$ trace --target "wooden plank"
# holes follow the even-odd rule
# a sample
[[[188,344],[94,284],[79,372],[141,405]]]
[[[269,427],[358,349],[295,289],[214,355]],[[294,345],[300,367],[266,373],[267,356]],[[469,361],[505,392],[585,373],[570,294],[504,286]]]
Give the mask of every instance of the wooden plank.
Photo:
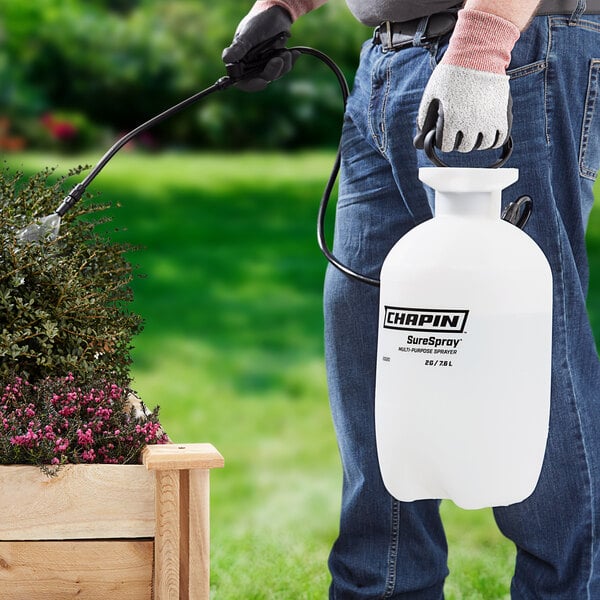
[[[152,592],[152,574],[153,544],[151,540],[141,541],[118,541],[9,542],[0,542],[0,600],[114,600],[150,600]]]
[[[179,527],[180,540],[179,557],[179,596],[180,600],[189,600],[190,596],[190,571],[189,556],[190,534],[189,503],[190,470],[181,470],[179,473],[180,497],[180,509],[179,516],[180,520]],[[199,472],[210,473],[207,469]]]
[[[155,600],[180,600],[179,595],[180,511],[180,496],[179,471],[156,471],[156,522],[155,545],[155,571],[154,586]]]
[[[223,457],[212,444],[204,443],[196,444],[178,444],[150,445],[145,448],[143,454],[143,464],[150,470],[161,470],[204,469],[219,468],[224,466],[224,461]]]
[[[210,530],[209,519],[210,471],[197,469],[189,472],[189,493],[187,506],[189,535],[186,559],[181,558],[181,562],[186,564],[188,573],[187,590],[188,596],[182,596],[187,600],[209,600],[210,588]]]
[[[67,465],[61,469],[56,477],[49,478],[34,466],[0,466],[0,540],[41,540],[154,537],[154,475],[141,465]]]

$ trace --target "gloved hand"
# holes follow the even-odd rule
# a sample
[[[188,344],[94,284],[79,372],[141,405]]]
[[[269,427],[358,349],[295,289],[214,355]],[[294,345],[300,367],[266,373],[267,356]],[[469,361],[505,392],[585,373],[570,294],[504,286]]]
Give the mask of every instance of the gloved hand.
[[[512,104],[509,85],[509,78],[506,74],[512,49],[520,34],[518,27],[511,22],[492,14],[480,11],[463,9],[458,14],[458,20],[447,51],[433,72],[423,94],[417,118],[418,132],[414,142],[416,148],[422,148],[426,134],[432,129],[436,129],[435,146],[445,152],[455,150],[466,152],[500,147],[508,139],[512,123]]]
[[[280,50],[277,55],[266,62],[263,70],[250,78],[241,80],[236,83],[236,87],[249,92],[263,90],[270,82],[279,78],[291,70],[297,54],[284,48],[290,33],[292,18],[286,10],[279,6],[273,6],[256,14],[251,13],[243,19],[237,29],[231,45],[222,52],[222,59],[225,64],[235,63],[253,56],[253,52],[269,50]]]

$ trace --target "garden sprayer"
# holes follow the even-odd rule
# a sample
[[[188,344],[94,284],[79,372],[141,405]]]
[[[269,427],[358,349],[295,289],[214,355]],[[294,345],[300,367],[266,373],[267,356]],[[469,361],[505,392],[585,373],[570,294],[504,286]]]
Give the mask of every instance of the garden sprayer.
[[[435,217],[412,229],[397,242],[383,263],[380,281],[356,272],[339,261],[328,248],[324,232],[327,207],[340,168],[341,154],[339,149],[318,210],[317,242],[328,260],[346,275],[368,285],[381,286],[375,400],[375,419],[378,458],[384,483],[391,494],[402,501],[447,497],[465,508],[505,505],[521,501],[530,495],[538,480],[544,455],[549,422],[552,300],[552,280],[548,262],[533,240],[522,231],[531,212],[531,200],[525,196],[510,204],[501,215],[501,190],[518,180],[518,170],[500,168],[510,156],[512,141],[505,143],[503,156],[492,168],[470,169],[448,167],[435,155],[435,130],[425,135],[425,151],[436,167],[419,170],[420,180],[435,190]],[[110,159],[133,137],[213,93],[224,90],[240,81],[257,75],[280,50],[273,47],[288,38],[287,31],[254,48],[241,62],[227,65],[227,74],[205,89],[147,121],[114,143],[84,180],[74,187],[53,214],[37,219],[18,233],[19,243],[57,239],[62,217],[70,210]],[[297,47],[287,50],[312,55],[326,63],[335,73],[346,101],[349,89],[342,73],[331,59],[313,48]]]

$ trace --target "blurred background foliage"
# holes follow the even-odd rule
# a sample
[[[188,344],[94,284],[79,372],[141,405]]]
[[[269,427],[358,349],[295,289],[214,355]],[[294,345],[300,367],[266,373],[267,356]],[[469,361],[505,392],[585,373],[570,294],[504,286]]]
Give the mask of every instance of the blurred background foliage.
[[[220,52],[230,43],[237,24],[251,6],[252,1],[150,0],[1,0],[0,13],[0,150],[44,148],[78,151],[107,140],[134,127],[165,108],[206,87],[225,74]],[[341,102],[338,85],[332,74],[311,57],[300,57],[293,74],[260,94],[245,94],[239,91],[215,96],[151,132],[137,143],[147,147],[222,148],[291,148],[321,145],[335,146],[340,131],[330,125],[341,118]],[[342,0],[333,0],[293,27],[290,45],[311,45],[329,54],[351,79],[362,43],[370,33],[353,19]]]

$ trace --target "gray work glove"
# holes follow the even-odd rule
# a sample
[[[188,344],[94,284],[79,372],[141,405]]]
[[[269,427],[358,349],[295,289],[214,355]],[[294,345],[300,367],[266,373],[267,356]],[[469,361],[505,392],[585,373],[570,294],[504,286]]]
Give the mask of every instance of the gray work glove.
[[[501,147],[510,134],[512,122],[512,106],[508,76],[441,63],[435,69],[424,92],[418,116],[418,132],[416,144],[434,127],[436,131],[436,146],[444,152],[456,150],[463,152]]]
[[[263,89],[271,82],[281,77],[292,69],[297,53],[285,49],[286,42],[290,35],[292,19],[289,13],[283,8],[279,6],[274,6],[255,15],[244,18],[238,27],[231,45],[222,52],[222,60],[227,65],[239,62],[243,68],[245,62],[261,64],[260,57],[264,52],[276,51],[274,56],[267,61],[262,68],[248,77],[237,82],[236,87],[249,92],[259,91]]]
[[[425,138],[430,130],[435,129],[435,146],[445,152],[456,150],[464,152],[501,147],[509,137],[512,123],[512,105],[508,76],[505,71],[509,63],[512,49],[520,34],[515,24],[494,14],[472,9],[462,9],[458,14],[458,20],[445,55],[434,70],[426,87],[419,108],[417,120],[418,131],[414,143],[417,148],[423,148]]]

